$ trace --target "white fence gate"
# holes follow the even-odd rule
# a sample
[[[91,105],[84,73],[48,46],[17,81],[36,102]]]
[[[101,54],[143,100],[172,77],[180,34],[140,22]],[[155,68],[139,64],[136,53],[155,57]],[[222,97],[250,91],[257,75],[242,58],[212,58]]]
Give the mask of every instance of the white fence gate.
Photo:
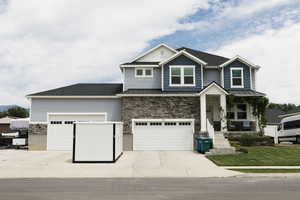
[[[123,147],[123,123],[119,122],[74,122],[73,132],[74,136],[73,140],[73,163],[109,163],[116,162],[118,158],[122,155]]]
[[[278,134],[277,127],[279,126],[275,125],[267,125],[264,129],[264,135],[269,136],[274,138],[274,143],[277,144],[278,144]]]

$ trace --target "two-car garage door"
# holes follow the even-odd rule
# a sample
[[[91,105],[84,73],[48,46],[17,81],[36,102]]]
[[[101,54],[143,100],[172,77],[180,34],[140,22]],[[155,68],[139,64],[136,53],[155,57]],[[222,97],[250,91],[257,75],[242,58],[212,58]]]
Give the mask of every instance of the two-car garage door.
[[[193,150],[193,141],[194,127],[194,123],[192,119],[177,119],[179,120],[163,119],[160,120],[156,119],[139,119],[132,121],[133,129],[133,150]]]
[[[47,139],[47,150],[72,150],[73,140],[73,122],[78,121],[83,122],[94,121],[92,122],[106,121],[106,113],[48,113]]]

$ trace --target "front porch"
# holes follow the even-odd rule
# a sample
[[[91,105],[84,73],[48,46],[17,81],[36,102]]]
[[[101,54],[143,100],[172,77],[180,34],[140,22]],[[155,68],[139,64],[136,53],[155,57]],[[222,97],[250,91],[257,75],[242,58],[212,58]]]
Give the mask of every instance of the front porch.
[[[244,97],[239,97],[241,101],[232,103],[233,102],[227,102],[227,96],[229,93],[215,83],[205,90],[200,94],[201,120],[201,132],[208,132],[211,126],[215,132],[219,132],[223,133],[228,132],[258,132],[258,121],[257,117],[253,113],[253,109],[251,105],[242,100]]]
[[[230,146],[229,142],[225,137],[229,132],[232,133],[236,132],[239,133],[249,133],[258,132],[258,119],[253,113],[253,108],[251,103],[247,103],[246,99],[250,96],[244,97],[237,97],[238,101],[231,102],[232,95],[227,91],[217,84],[213,83],[205,88],[200,94],[201,121],[201,135],[207,135],[213,140],[214,148],[210,153],[217,154],[225,154],[229,152],[234,152],[234,148]]]

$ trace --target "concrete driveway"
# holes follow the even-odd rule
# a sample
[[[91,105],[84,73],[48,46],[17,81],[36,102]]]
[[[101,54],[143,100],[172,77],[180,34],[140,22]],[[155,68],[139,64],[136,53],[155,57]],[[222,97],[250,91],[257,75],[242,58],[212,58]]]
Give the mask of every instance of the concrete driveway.
[[[8,150],[2,150],[0,153],[0,178],[23,178],[46,177],[58,177],[62,178],[69,177],[226,177],[240,175],[240,173],[224,169],[217,166],[200,154],[189,151],[130,151],[124,152],[123,156],[114,164],[73,164],[71,161],[71,152],[53,151],[30,151]]]

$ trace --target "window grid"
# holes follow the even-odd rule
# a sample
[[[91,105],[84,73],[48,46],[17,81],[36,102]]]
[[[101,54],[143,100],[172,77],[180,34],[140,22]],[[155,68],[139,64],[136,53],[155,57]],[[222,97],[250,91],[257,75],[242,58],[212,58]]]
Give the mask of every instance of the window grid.
[[[243,78],[243,68],[232,68],[230,69],[231,73],[231,87],[234,88],[242,88],[244,87]]]
[[[195,86],[195,66],[170,66],[170,86]]]
[[[233,107],[229,108],[227,108],[227,118],[233,120],[247,120],[248,118],[248,106],[247,104],[243,104],[242,103],[238,104],[233,105]]]
[[[135,77],[140,78],[149,78],[153,77],[153,68],[136,68],[135,71]]]

